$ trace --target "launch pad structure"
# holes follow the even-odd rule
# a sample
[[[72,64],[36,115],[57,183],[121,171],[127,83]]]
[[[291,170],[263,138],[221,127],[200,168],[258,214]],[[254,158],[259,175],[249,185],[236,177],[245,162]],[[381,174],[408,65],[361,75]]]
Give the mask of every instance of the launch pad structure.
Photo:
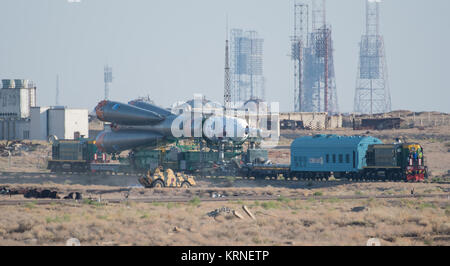
[[[260,38],[257,32],[253,30],[247,31],[240,29],[231,29],[230,51],[230,76],[232,101],[235,106],[238,103],[243,103],[249,100],[265,100],[265,82],[263,72],[263,46],[264,40]]]
[[[331,114],[339,113],[333,55],[332,27],[326,21],[326,4],[325,0],[313,0],[310,2],[303,1],[295,2],[294,11],[294,32],[291,38],[291,58],[294,63],[294,112],[325,112]]]
[[[366,32],[361,38],[358,70],[357,72],[356,89],[354,103],[354,113],[369,114],[387,113],[391,111],[391,99],[385,51],[384,41],[383,37],[380,33],[380,1],[375,1],[367,0],[366,5]]]

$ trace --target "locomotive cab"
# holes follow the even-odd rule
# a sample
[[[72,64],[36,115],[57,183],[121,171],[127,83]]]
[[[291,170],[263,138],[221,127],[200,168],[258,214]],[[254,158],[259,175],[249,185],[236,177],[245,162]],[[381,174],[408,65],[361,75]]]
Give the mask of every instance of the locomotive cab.
[[[420,181],[424,181],[427,176],[427,169],[424,162],[424,157],[423,148],[418,144],[405,144],[400,143],[396,144],[382,144],[369,146],[366,155],[367,167],[364,168],[367,175],[378,175],[382,174],[386,179],[393,180]]]

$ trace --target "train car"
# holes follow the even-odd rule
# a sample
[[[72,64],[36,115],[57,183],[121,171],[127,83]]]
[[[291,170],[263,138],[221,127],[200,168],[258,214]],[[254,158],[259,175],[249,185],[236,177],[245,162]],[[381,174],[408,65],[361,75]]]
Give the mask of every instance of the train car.
[[[268,156],[268,151],[264,149],[249,149],[244,153],[242,154],[241,161],[242,163],[238,171],[238,174],[243,177],[253,177],[257,179],[272,178],[276,178],[281,175],[285,177],[289,177],[290,165],[274,164],[270,163]]]
[[[52,145],[52,159],[48,160],[48,164],[47,168],[53,172],[87,172],[89,169],[89,163],[95,159],[95,155],[97,151],[95,141],[90,140],[86,139],[79,139],[77,140],[56,140]]]
[[[314,136],[308,136],[299,138],[294,141],[291,146],[291,162],[290,173],[291,177],[296,177],[300,179],[328,179],[332,174],[337,178],[347,177],[348,178],[355,178],[360,176],[363,169],[367,166],[366,157],[366,153],[369,145],[378,144],[384,144],[380,139],[368,136],[348,136],[326,135],[318,135]]]
[[[414,181],[416,182],[425,180],[428,176],[427,166],[425,165],[425,161],[423,148],[420,144],[414,143],[397,143],[395,144],[370,145],[367,151],[367,165],[364,169],[363,177],[364,176],[371,178],[379,178],[389,180],[399,180]]]
[[[242,176],[247,177],[253,177],[256,179],[274,178],[278,178],[280,176],[289,177],[290,175],[290,165],[278,164],[249,164],[245,167],[242,167],[239,172]]]

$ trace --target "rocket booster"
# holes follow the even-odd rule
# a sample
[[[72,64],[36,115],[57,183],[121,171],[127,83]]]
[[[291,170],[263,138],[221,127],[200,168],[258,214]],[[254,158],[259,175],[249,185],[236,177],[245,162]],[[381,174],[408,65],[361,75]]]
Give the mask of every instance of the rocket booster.
[[[142,146],[145,147],[157,147],[167,143],[163,136],[159,134],[151,132],[139,131],[127,130],[114,132],[115,131],[107,132],[105,131],[99,134],[96,140],[96,144],[99,150],[108,153],[118,153],[125,150],[131,149]]]
[[[132,101],[127,104],[111,101],[101,101],[95,109],[98,118],[102,121],[111,123],[111,130],[107,130],[99,134],[96,139],[96,145],[100,151],[108,153],[118,153],[122,151],[143,147],[160,147],[176,141],[178,139],[196,137],[202,137],[214,142],[225,140],[242,143],[248,138],[249,130],[247,122],[243,119],[233,117],[217,116],[211,116],[205,119],[202,115],[192,117],[188,114],[175,115],[169,111],[157,106],[148,103],[137,101]]]
[[[111,101],[101,101],[97,106],[95,110],[98,118],[102,121],[106,122],[110,122],[114,124],[131,125],[149,125],[161,122],[165,119],[165,117],[153,111],[148,110],[137,107],[132,105]]]

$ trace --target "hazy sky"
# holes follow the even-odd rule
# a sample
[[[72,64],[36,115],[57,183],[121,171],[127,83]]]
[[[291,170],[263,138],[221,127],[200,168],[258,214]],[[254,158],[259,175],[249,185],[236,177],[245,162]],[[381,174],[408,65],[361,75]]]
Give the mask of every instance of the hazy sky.
[[[60,104],[72,107],[94,108],[96,104],[104,96],[103,67],[107,63],[113,67],[114,80],[109,97],[114,100],[125,101],[149,94],[152,99],[165,107],[177,101],[192,98],[194,93],[202,93],[212,100],[223,102],[224,66],[224,44],[227,13],[230,28],[255,29],[264,39],[264,69],[266,80],[266,96],[268,100],[280,102],[281,111],[291,111],[293,107],[293,72],[290,57],[290,37],[293,26],[293,0],[83,0],[79,3],[71,3],[67,0],[0,0],[0,78],[26,78],[37,82],[38,105],[55,105],[56,74],[60,76]],[[381,30],[385,40],[393,109],[406,109],[418,111],[430,110],[450,112],[449,62],[450,58],[450,0],[421,1],[417,0],[386,0],[381,7]],[[358,43],[364,31],[364,0],[327,0],[328,21],[332,24],[335,53],[335,62],[338,96],[341,112],[352,112],[355,87],[359,48]]]

